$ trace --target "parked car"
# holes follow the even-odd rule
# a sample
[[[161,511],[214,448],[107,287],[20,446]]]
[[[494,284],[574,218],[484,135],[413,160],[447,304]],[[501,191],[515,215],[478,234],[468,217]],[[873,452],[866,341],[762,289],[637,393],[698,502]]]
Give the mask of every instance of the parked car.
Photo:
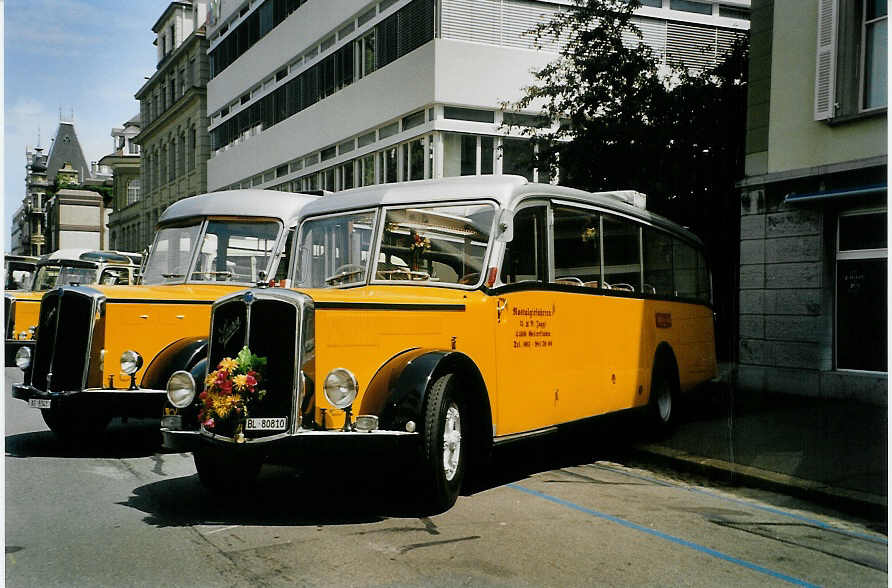
[[[254,478],[265,459],[301,461],[316,450],[417,452],[421,459],[419,490],[436,512],[454,504],[467,470],[483,465],[493,445],[551,432],[560,426],[618,410],[641,408],[655,431],[666,431],[677,415],[676,396],[711,379],[716,373],[710,280],[701,241],[685,229],[640,207],[646,197],[633,191],[590,193],[504,176],[410,182],[346,190],[304,207],[292,265],[292,288],[253,288],[224,295],[211,308],[208,363],[175,372],[167,383],[168,412],[161,422],[165,448],[192,452],[201,481],[209,487],[228,490]]]
[[[173,365],[189,365],[205,354],[211,302],[225,294],[273,278],[285,278],[285,266],[279,262],[293,233],[300,208],[316,196],[261,190],[238,190],[199,195],[175,202],[162,213],[140,286],[64,285],[47,292],[42,299],[34,354],[23,353],[20,363],[27,370],[25,383],[13,386],[13,396],[40,410],[50,430],[63,435],[101,431],[113,416],[158,417],[162,409],[165,385]]]
[[[134,284],[139,269],[127,256],[111,251],[80,249],[61,249],[38,258],[28,289],[5,293],[6,340],[5,351],[7,367],[16,365],[16,357],[20,349],[27,348],[23,356],[33,354],[33,341],[38,319],[41,299],[44,293],[57,286],[65,285],[114,284]]]

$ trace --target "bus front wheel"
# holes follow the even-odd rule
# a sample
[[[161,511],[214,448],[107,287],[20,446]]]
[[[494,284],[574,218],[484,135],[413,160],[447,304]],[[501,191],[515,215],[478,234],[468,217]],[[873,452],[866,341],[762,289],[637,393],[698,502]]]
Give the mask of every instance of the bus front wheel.
[[[425,414],[424,441],[424,467],[430,507],[436,512],[442,512],[449,509],[456,502],[464,476],[466,451],[469,439],[467,435],[467,416],[464,404],[456,392],[457,380],[455,374],[446,374],[437,379],[430,389]]]

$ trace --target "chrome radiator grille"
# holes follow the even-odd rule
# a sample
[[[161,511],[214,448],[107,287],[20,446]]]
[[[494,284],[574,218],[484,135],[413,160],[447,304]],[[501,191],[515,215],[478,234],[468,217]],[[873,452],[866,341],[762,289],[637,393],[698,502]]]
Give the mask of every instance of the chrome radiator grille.
[[[39,390],[54,392],[82,390],[85,386],[94,315],[96,308],[96,298],[87,293],[62,288],[49,292],[42,298],[38,327],[38,331],[32,375],[32,385]]]
[[[296,383],[296,376],[300,362],[299,346],[301,335],[301,315],[306,297],[297,293],[277,290],[253,290],[247,293],[238,293],[217,303],[212,311],[209,369],[214,370],[224,357],[235,358],[243,346],[248,346],[253,354],[267,359],[260,386],[267,391],[263,401],[255,406],[249,416],[253,418],[288,417],[288,429],[293,430],[297,413],[296,407],[300,390]],[[280,434],[282,431],[246,431],[247,438],[258,438]]]

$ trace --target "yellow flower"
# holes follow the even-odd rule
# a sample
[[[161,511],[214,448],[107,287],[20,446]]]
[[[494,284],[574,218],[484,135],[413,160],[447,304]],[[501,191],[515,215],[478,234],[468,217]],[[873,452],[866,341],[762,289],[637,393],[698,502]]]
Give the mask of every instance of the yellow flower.
[[[243,390],[247,385],[247,375],[243,374],[233,376],[233,382],[236,388]]]
[[[205,381],[205,387],[208,388],[212,387],[216,379],[216,371],[212,372],[211,372],[206,376]]]
[[[215,413],[221,418],[226,418],[232,410],[240,405],[241,401],[241,397],[236,394],[231,395],[213,395],[212,400],[212,406]]]
[[[222,360],[219,365],[220,369],[223,369],[230,373],[238,367],[238,361],[227,357]]]

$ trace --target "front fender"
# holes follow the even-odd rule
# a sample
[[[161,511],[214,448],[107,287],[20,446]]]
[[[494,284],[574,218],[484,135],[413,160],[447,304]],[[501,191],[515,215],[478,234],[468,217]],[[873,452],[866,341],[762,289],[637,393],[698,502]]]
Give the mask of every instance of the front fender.
[[[207,356],[208,341],[207,337],[188,337],[172,343],[159,352],[146,370],[142,380],[142,388],[165,389],[170,376],[177,370],[184,370],[191,371],[200,361]]]
[[[469,404],[480,417],[479,421],[491,423],[491,413],[488,396],[483,379],[476,365],[470,357],[457,351],[422,349],[415,349],[406,351],[394,357],[381,367],[371,381],[361,404],[360,414],[373,414],[379,416],[379,428],[387,430],[404,430],[408,421],[413,421],[419,433],[423,427],[425,402],[431,385],[440,375],[451,372],[460,375]]]

